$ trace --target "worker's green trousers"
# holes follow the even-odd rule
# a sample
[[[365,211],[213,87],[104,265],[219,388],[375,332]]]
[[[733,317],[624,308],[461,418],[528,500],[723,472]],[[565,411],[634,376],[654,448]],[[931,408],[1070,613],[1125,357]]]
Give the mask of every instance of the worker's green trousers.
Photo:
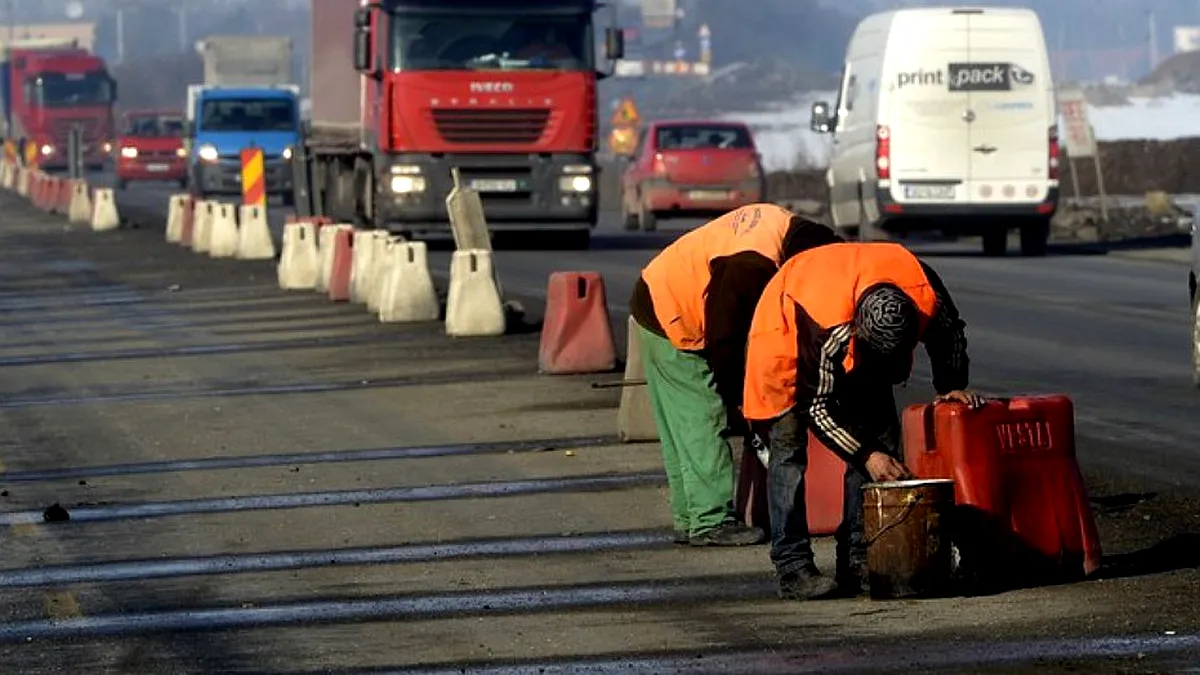
[[[731,446],[723,435],[727,422],[725,406],[715,387],[712,371],[702,356],[677,349],[666,339],[638,325],[644,371],[660,441],[669,487],[671,509],[676,532],[698,535],[735,518],[732,498],[734,480]]]

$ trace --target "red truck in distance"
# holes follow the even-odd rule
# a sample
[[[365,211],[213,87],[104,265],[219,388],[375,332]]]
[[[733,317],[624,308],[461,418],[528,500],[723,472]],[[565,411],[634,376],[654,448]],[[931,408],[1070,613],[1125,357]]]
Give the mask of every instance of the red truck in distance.
[[[120,133],[116,143],[115,163],[116,185],[118,189],[125,189],[130,182],[159,181],[170,181],[178,183],[181,188],[187,188],[187,155],[183,139],[184,115],[182,111],[153,110],[132,110],[122,116]]]
[[[49,171],[68,169],[67,146],[70,130],[77,125],[82,129],[84,165],[90,170],[101,170],[108,159],[114,132],[113,106],[116,98],[116,83],[109,74],[103,59],[79,47],[13,47],[7,51],[2,77],[6,77],[5,113],[9,137],[23,149],[32,144],[32,150],[25,150],[25,156],[35,155],[37,165]]]
[[[311,122],[297,156],[297,204],[338,220],[409,233],[450,232],[445,198],[452,188],[451,168],[458,167],[465,182],[480,192],[490,229],[565,234],[571,247],[586,247],[597,220],[597,80],[606,74],[597,71],[595,22],[598,0],[387,0],[362,7],[357,0],[316,0],[312,3]],[[604,34],[606,58],[614,61],[623,55],[623,33],[610,27]]]

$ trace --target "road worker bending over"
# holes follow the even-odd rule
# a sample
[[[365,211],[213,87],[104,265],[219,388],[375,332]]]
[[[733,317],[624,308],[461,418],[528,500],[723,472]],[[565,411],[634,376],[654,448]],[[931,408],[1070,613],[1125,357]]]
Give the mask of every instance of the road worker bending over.
[[[631,314],[637,325],[646,379],[667,473],[676,544],[736,546],[762,543],[766,533],[738,522],[733,503],[733,465],[729,437],[746,432],[738,410],[743,388],[746,339],[758,297],[783,261],[810,247],[842,241],[831,229],[772,204],[753,204],[735,210],[687,233],[662,251],[644,268],[631,296]]]
[[[757,435],[767,440],[769,455],[767,495],[771,526],[771,557],[777,572],[781,599],[809,599],[833,594],[854,596],[868,591],[862,489],[866,481],[892,481],[910,476],[900,458],[900,425],[892,388],[910,378],[915,350],[922,341],[931,360],[933,385],[940,401],[959,401],[978,408],[984,400],[968,391],[968,359],[964,323],[938,275],[901,245],[890,243],[840,243],[807,250],[785,263],[764,290],[755,312],[748,342],[743,414]],[[821,575],[814,563],[806,513],[804,475],[807,464],[807,430],[847,462],[844,487],[843,520],[836,534],[837,568],[834,580]]]

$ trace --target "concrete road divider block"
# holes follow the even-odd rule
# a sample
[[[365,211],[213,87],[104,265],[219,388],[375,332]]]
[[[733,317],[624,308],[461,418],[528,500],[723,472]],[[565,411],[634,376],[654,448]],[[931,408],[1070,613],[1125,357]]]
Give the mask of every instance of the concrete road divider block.
[[[0,159],[0,187],[11,190],[15,183],[13,179],[13,168],[11,163],[6,159]]]
[[[490,235],[480,195],[477,191],[463,183],[459,168],[453,166],[452,171],[453,187],[445,199],[447,210],[457,250],[492,250]]]
[[[208,253],[211,247],[212,227],[217,203],[209,200],[197,201],[197,213],[192,246],[192,250],[197,253]]]
[[[654,418],[648,390],[644,384],[645,378],[638,332],[639,328],[635,320],[630,316],[627,321],[627,346],[623,381],[627,384],[622,388],[617,418],[617,432],[619,440],[625,443],[655,441],[660,440]]]
[[[37,208],[41,208],[42,204],[43,180],[44,174],[39,170],[34,170],[29,173],[29,179],[27,191],[27,196],[32,204]]]
[[[333,253],[329,277],[327,294],[329,299],[336,302],[350,302],[353,262],[356,253],[354,247],[357,240],[356,233],[352,225],[340,224],[327,229],[333,230]]]
[[[368,274],[368,284],[365,290],[368,311],[374,314],[378,314],[386,275],[390,266],[390,253],[394,237],[386,230],[376,230],[372,241],[371,268]]]
[[[183,215],[186,202],[186,194],[175,194],[170,196],[169,201],[168,218],[165,233],[165,240],[169,243],[180,243],[182,235]]]
[[[354,253],[352,260],[350,287],[350,302],[366,304],[370,285],[370,275],[373,264],[374,242],[374,230],[356,230],[354,234]]]
[[[236,258],[240,239],[238,225],[233,205],[226,203],[218,203],[215,209],[211,229],[211,237],[209,255],[213,258]]]
[[[491,250],[458,250],[452,256],[448,297],[445,321],[445,334],[456,337],[479,337],[504,335],[506,328],[506,315],[496,281]]]
[[[69,179],[61,179],[58,183],[54,209],[57,214],[65,215],[69,213],[72,198],[74,181]]]
[[[427,261],[427,246],[425,242],[398,241],[393,243],[389,254],[391,258],[380,304],[379,320],[384,323],[435,321],[440,317],[439,302]]]
[[[115,199],[114,191],[110,188],[95,188],[91,227],[93,231],[109,231],[118,229],[121,225]]]
[[[317,281],[314,290],[321,293],[328,292],[329,282],[333,267],[334,241],[337,230],[332,224],[318,228],[318,251],[320,259],[320,268]]]
[[[285,225],[282,254],[278,269],[279,285],[284,290],[312,290],[315,285],[319,271],[319,258],[316,241],[316,225],[310,222],[301,222]]]
[[[199,201],[190,195],[186,196],[180,235],[180,245],[189,249],[193,247],[196,229],[196,224],[199,217]]]
[[[268,222],[266,209],[258,205],[243,205],[239,207],[238,220],[238,239],[236,253],[236,258],[244,260],[273,260],[276,256],[276,250]]]
[[[616,367],[616,350],[608,310],[604,279],[599,273],[566,271],[552,273],[549,278],[546,306],[540,340],[538,370],[545,374],[574,374],[610,372]]]
[[[68,215],[69,222],[76,224],[90,224],[92,210],[92,204],[90,187],[86,181],[80,180],[76,180],[73,185],[72,192],[72,197]]]
[[[19,167],[17,171],[17,184],[16,188],[19,195],[25,197],[29,197],[30,179],[30,171],[23,167]]]

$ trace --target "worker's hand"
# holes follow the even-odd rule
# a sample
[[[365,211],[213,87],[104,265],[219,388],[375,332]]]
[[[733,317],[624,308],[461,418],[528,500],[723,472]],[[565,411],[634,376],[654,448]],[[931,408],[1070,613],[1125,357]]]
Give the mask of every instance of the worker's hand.
[[[935,398],[935,402],[955,402],[962,403],[973,409],[977,409],[985,405],[986,399],[974,392],[966,390],[954,390],[938,396]]]
[[[908,478],[912,475],[903,464],[885,453],[876,451],[867,458],[865,466],[874,482],[896,481]]]

